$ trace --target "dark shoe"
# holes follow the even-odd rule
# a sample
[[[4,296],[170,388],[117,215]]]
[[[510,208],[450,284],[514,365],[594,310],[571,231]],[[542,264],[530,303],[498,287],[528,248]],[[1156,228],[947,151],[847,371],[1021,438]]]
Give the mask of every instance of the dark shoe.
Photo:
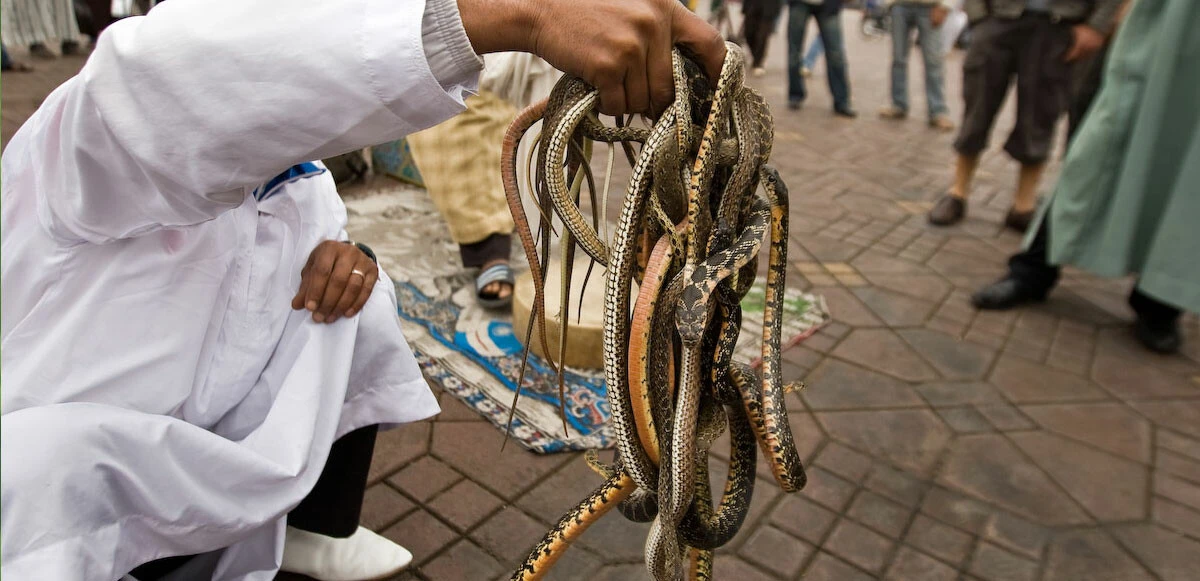
[[[1149,350],[1162,354],[1173,354],[1180,348],[1182,341],[1177,322],[1174,318],[1167,322],[1152,321],[1139,316],[1135,323],[1134,329],[1137,339]]]
[[[976,308],[988,310],[1005,310],[1028,302],[1039,302],[1045,300],[1047,291],[1038,289],[1020,279],[1008,276],[1000,280],[982,288],[972,296],[971,301]]]
[[[928,215],[928,220],[931,224],[941,226],[946,226],[955,224],[962,220],[965,215],[966,209],[966,201],[958,197],[946,194],[938,201],[930,211]]]
[[[30,55],[36,58],[50,60],[57,59],[59,56],[52,51],[43,43],[36,43],[29,46]]]
[[[1005,217],[1004,226],[1018,232],[1024,233],[1030,225],[1034,217],[1035,211],[1018,212],[1014,210],[1010,209]]]
[[[847,118],[857,118],[857,113],[853,108],[846,106],[848,107],[834,107],[834,113],[835,115]]]
[[[803,104],[803,100],[797,99],[789,99],[787,106],[788,109],[795,111],[801,109]]]
[[[61,44],[61,51],[64,56],[73,56],[83,54],[83,49],[80,43],[76,41],[63,41]]]

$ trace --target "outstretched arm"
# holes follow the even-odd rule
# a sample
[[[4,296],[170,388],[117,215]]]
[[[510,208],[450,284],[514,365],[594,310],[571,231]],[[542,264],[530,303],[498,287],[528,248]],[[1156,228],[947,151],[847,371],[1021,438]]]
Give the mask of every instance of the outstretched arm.
[[[105,242],[158,228],[198,223],[243,203],[247,191],[297,162],[323,158],[394,139],[432,125],[460,111],[464,94],[473,89],[480,64],[476,53],[509,50],[536,52],[557,68],[578,75],[600,89],[602,109],[609,112],[661,110],[670,99],[670,48],[678,42],[694,50],[713,74],[719,71],[725,48],[716,31],[672,0],[617,0],[582,4],[569,0],[198,0],[176,0],[159,6],[147,17],[126,19],[109,27],[82,72],[52,94],[15,140],[14,168],[25,164],[39,192],[40,217],[54,234],[67,241]]]

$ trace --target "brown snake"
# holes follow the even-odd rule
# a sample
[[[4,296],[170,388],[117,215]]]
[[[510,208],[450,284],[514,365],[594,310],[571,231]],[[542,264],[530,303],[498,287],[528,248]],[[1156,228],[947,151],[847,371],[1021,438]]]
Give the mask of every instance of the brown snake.
[[[604,370],[618,459],[611,467],[591,461],[606,481],[565,515],[535,547],[511,578],[540,579],[585,529],[617,505],[628,519],[651,523],[645,550],[648,571],[658,581],[712,577],[712,551],[732,539],[745,518],[753,491],[757,445],[782,488],[790,492],[803,487],[806,478],[788,424],[780,365],[781,333],[787,249],[787,188],[767,162],[773,137],[771,115],[760,95],[744,85],[741,50],[731,44],[720,76],[711,84],[696,65],[676,51],[672,63],[677,100],[648,129],[602,124],[595,115],[596,92],[576,78],[563,77],[548,100],[522,111],[506,135],[502,165],[509,205],[534,276],[535,294],[525,346],[536,325],[545,351],[544,267],[553,215],[563,222],[564,257],[577,242],[593,260],[605,265]],[[584,155],[567,164],[573,144],[588,140],[620,144],[632,159],[632,174],[611,240],[602,239],[594,223],[587,223],[577,200],[582,171],[569,188],[563,168],[588,163]],[[753,283],[764,235],[770,234],[761,375],[732,359],[741,323],[740,301]],[[519,139],[539,118],[544,120],[538,164],[538,201],[541,213],[541,255],[522,206],[515,171]],[[714,507],[708,483],[708,448],[728,428],[730,432],[730,471],[718,506]],[[635,281],[639,286],[635,301],[630,289]],[[634,159],[631,142],[641,146]]]

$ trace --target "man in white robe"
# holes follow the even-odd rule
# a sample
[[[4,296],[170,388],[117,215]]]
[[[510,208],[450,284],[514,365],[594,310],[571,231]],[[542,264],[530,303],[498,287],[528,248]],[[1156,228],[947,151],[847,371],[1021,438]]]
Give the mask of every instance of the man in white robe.
[[[287,527],[288,516],[320,484],[343,476],[340,470],[321,472],[347,435],[363,434],[368,462],[374,429],[430,417],[439,411],[398,328],[391,283],[357,247],[345,243],[345,212],[328,173],[311,161],[398,138],[459,113],[480,72],[479,54],[504,50],[529,51],[598,87],[605,113],[663,110],[670,97],[670,47],[682,43],[698,54],[711,75],[718,71],[725,52],[718,33],[672,0],[622,0],[585,4],[565,0],[171,0],[144,17],[122,20],[105,31],[83,70],[52,93],[9,143],[2,161],[2,344],[0,574],[5,580],[117,580],[145,562],[199,554],[184,566],[207,563],[206,579],[272,579],[282,564],[321,579],[370,579],[402,567],[408,553],[362,528],[343,539]],[[364,484],[345,474],[347,488]]]

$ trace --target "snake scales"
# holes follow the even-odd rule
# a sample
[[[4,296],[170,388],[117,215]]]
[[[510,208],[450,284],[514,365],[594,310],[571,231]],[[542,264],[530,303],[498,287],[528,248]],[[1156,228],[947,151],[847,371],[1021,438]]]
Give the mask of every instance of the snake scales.
[[[712,551],[729,541],[744,523],[753,491],[758,447],[783,491],[802,488],[806,478],[788,424],[780,365],[780,340],[787,246],[787,190],[777,172],[767,164],[773,138],[771,115],[763,99],[743,82],[742,52],[731,44],[720,76],[713,82],[677,50],[672,57],[676,100],[646,128],[631,126],[619,117],[615,127],[604,125],[594,111],[598,93],[576,77],[563,77],[548,98],[519,113],[505,137],[502,166],[507,199],[534,277],[535,297],[524,343],[528,345],[535,329],[546,353],[544,284],[554,216],[559,218],[564,257],[576,243],[594,262],[605,266],[604,357],[608,399],[617,442],[616,461],[610,466],[588,458],[605,481],[571,510],[534,547],[511,579],[540,580],[580,534],[615,506],[629,519],[651,523],[645,553],[648,571],[658,581],[712,578]],[[608,241],[599,234],[600,209],[588,164],[589,141],[621,145],[633,168],[614,233]],[[732,360],[742,317],[740,303],[756,277],[763,238],[769,235],[761,372]],[[539,120],[544,122],[538,142],[535,195],[541,219],[535,235],[523,208],[517,177],[517,148],[523,135]],[[708,457],[710,447],[727,428],[730,433],[730,470],[718,505],[714,507],[709,486]],[[579,202],[584,173],[590,190],[592,221],[586,219]],[[571,261],[565,261],[563,288],[569,288]],[[559,320],[567,320],[567,295],[564,291]],[[638,282],[636,301],[630,288]]]

